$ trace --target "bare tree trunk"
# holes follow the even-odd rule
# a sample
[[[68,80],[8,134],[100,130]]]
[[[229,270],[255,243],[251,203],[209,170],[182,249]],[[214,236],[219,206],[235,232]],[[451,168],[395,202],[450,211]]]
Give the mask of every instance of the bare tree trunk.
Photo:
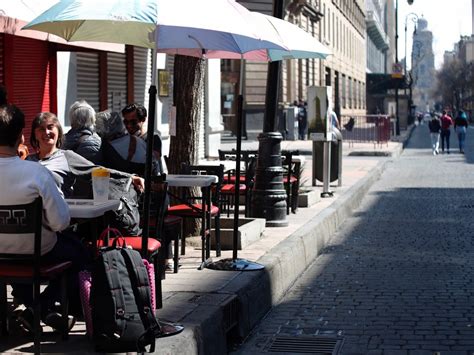
[[[169,158],[167,166],[170,174],[179,174],[182,163],[196,164],[198,159],[198,151],[200,124],[200,114],[203,85],[204,71],[204,60],[198,58],[186,56],[176,55],[174,65],[174,103],[176,107],[176,136],[171,136],[170,143]],[[185,226],[185,235],[198,235],[200,226],[199,220],[195,219],[187,219]],[[191,188],[186,192],[196,196],[201,192],[196,188]],[[175,194],[182,192],[174,191]]]

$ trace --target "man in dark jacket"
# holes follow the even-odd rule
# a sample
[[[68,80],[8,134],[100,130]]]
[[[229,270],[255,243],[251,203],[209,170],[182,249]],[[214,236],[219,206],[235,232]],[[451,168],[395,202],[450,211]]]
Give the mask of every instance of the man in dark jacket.
[[[438,148],[439,150],[439,140],[441,128],[441,124],[440,121],[436,115],[433,115],[432,119],[429,123],[429,127],[431,140],[432,148],[432,153],[433,155],[437,155],[439,153]]]

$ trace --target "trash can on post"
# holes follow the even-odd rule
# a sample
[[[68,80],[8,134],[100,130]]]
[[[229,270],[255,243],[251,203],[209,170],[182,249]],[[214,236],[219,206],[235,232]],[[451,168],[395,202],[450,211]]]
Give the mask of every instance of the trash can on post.
[[[338,181],[338,185],[341,186],[342,184],[342,136],[341,132],[337,129],[333,128],[333,139],[331,143],[330,182]],[[323,182],[323,163],[324,141],[314,141],[313,144],[313,160],[314,158],[313,165],[314,172],[313,176],[317,180]],[[313,181],[313,186],[316,185],[316,181]]]

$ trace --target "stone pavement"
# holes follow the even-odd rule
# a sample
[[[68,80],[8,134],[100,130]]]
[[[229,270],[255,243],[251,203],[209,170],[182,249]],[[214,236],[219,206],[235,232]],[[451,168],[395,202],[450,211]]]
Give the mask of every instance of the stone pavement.
[[[176,336],[157,340],[157,354],[222,354],[227,352],[228,337],[245,337],[273,306],[280,301],[290,287],[326,245],[330,237],[359,204],[369,187],[377,180],[384,169],[402,150],[402,143],[390,142],[375,149],[373,144],[356,144],[350,148],[345,142],[344,149],[342,187],[334,187],[335,196],[321,201],[309,208],[300,208],[298,213],[288,216],[289,226],[281,228],[265,228],[261,239],[238,253],[239,257],[259,262],[266,266],[263,272],[232,272],[209,270],[196,270],[200,259],[200,249],[188,246],[185,255],[180,258],[181,267],[178,274],[168,274],[163,282],[164,294],[164,308],[158,311],[158,317],[181,323],[186,327],[184,332]],[[61,342],[54,334],[46,332],[45,336],[48,341],[43,347],[43,352],[66,353],[93,353],[93,347],[84,335],[84,322],[78,322],[67,342]],[[20,334],[14,334],[6,339],[1,337],[0,352],[32,352],[30,339]],[[282,142],[282,149],[298,149],[309,152],[311,148],[311,141]],[[382,150],[393,156],[348,156],[353,151],[367,151],[372,152]],[[244,148],[257,148],[256,142],[244,142]],[[309,156],[307,162],[305,173],[309,177],[311,162]],[[231,257],[231,251],[224,251],[222,257]],[[402,141],[408,136],[409,131],[404,133]],[[231,149],[234,143],[227,143]]]
[[[343,340],[340,354],[461,355],[474,354],[474,245],[472,221],[474,194],[473,164],[474,160],[474,129],[468,129],[466,154],[462,156],[457,148],[457,138],[451,134],[451,154],[432,156],[428,132],[425,124],[416,128],[409,143],[400,158],[390,165],[369,191],[354,215],[347,219],[318,257],[260,324],[237,353],[242,354],[273,353],[267,352],[276,337],[290,336],[294,339],[316,339],[315,335],[323,335]]]

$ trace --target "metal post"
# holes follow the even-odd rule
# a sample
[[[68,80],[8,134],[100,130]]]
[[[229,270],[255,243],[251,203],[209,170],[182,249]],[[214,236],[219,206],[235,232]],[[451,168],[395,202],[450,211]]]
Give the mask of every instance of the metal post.
[[[316,182],[317,180],[316,174],[317,176],[316,169],[316,161],[317,157],[316,152],[316,148],[317,142],[313,140],[312,145],[312,182],[312,186],[316,186],[317,184]]]
[[[399,59],[398,56],[398,0],[396,0],[395,17],[395,61],[398,66]],[[399,103],[398,86],[398,82],[395,89],[395,103],[396,125],[396,135],[398,136],[400,135],[400,131],[399,110]]]
[[[282,135],[277,131],[278,117],[278,102],[281,67],[281,61],[276,61],[268,64],[267,87],[265,104],[264,123],[263,132],[258,136],[259,144],[258,156],[255,180],[252,196],[252,207],[251,212],[253,217],[266,218],[266,226],[288,226],[288,221],[286,215],[286,193],[283,183],[283,169],[281,165],[281,150],[280,143],[282,140]],[[273,16],[279,18],[283,18],[283,0],[274,0],[273,7]]]
[[[321,197],[328,197],[333,195],[330,191],[330,168],[331,146],[332,142],[330,141],[324,141],[323,146],[323,190],[321,194]]]

